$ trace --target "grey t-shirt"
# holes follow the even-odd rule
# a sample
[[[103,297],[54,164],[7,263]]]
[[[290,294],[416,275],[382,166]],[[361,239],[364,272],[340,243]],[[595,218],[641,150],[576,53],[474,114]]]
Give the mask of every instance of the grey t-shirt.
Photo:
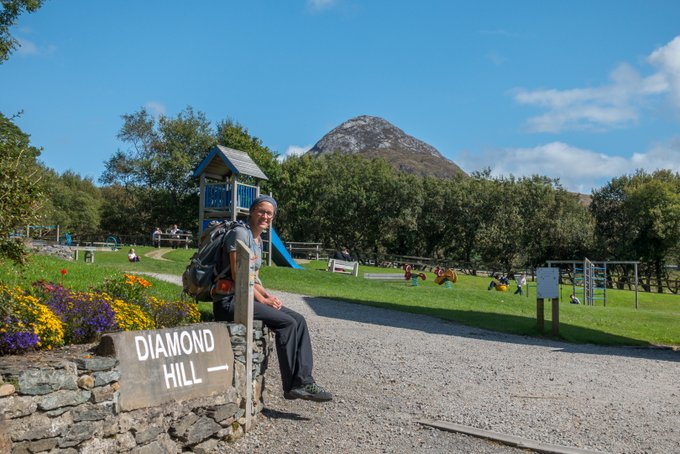
[[[260,244],[254,240],[253,236],[249,228],[237,226],[227,233],[227,236],[225,240],[226,250],[229,253],[237,250],[236,241],[239,240],[243,242],[251,251],[254,255],[253,266],[256,272],[260,269],[262,261],[262,253]],[[257,277],[256,277],[255,283],[262,284]],[[227,264],[229,262],[227,256]]]

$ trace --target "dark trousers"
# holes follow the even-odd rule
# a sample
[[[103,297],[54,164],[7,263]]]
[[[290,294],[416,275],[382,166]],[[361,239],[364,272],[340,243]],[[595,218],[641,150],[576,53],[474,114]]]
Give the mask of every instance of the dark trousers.
[[[275,332],[276,346],[284,393],[294,388],[303,385],[314,383],[312,375],[313,361],[311,342],[305,318],[300,314],[284,306],[278,310],[254,300],[254,319],[261,320],[269,328]],[[213,303],[213,312],[217,321],[227,321],[232,322],[234,318],[233,295]]]

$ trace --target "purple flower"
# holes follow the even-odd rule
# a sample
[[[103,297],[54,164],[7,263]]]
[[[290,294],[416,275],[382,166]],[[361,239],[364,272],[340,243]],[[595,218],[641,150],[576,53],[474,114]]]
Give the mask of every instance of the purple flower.
[[[0,333],[0,354],[10,354],[19,353],[33,348],[38,344],[39,340],[38,335],[33,332],[33,330],[12,330],[6,332]],[[17,326],[20,321],[19,319],[12,315],[7,315],[2,321],[1,325],[12,327]]]
[[[110,304],[110,300],[103,296],[95,293],[79,292],[72,291],[58,286],[49,296],[46,303],[64,323],[65,334],[64,338],[67,343],[86,343],[96,340],[104,332],[115,329],[115,313]]]

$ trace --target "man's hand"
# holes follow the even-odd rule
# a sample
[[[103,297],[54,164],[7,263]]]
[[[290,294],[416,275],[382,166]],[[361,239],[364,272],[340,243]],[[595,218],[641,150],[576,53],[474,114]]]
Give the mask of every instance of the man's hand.
[[[276,297],[270,294],[265,297],[263,303],[272,307],[275,309],[279,310],[282,306],[283,305],[281,301]]]

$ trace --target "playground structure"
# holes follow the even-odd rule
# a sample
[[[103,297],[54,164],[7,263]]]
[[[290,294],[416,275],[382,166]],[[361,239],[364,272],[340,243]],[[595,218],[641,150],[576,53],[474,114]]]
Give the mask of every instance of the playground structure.
[[[364,278],[373,280],[396,281],[400,281],[405,280],[407,284],[414,287],[418,285],[418,277],[422,280],[426,280],[426,275],[423,273],[413,273],[413,266],[409,264],[405,264],[401,267],[404,269],[404,273],[364,273]]]
[[[217,221],[247,219],[250,206],[255,199],[260,196],[260,182],[269,179],[247,153],[216,144],[210,151],[206,157],[195,170],[193,175],[200,178],[199,217],[199,239],[210,222]],[[263,258],[268,265],[272,265],[272,261],[278,265],[301,269],[295,261],[272,227],[261,236],[264,242],[263,249]],[[246,184],[243,180],[254,182],[254,184]]]
[[[412,282],[409,284],[413,287],[418,286],[418,277],[422,280],[426,280],[426,275],[423,273],[416,273],[412,272],[413,268],[410,264],[403,265],[404,273],[404,280]]]
[[[565,268],[558,265],[565,265],[569,266],[572,274],[572,294],[582,296],[583,305],[592,305],[601,302],[606,308],[608,280],[609,279],[608,270],[608,265],[634,265],[635,308],[638,309],[638,268],[639,262],[635,261],[592,261],[585,257],[583,261],[567,260],[547,260],[548,267],[555,265],[561,270]]]
[[[455,271],[450,268],[446,269],[437,266],[434,272],[437,277],[436,277],[434,282],[439,285],[443,285],[447,288],[452,288],[452,284],[457,283],[457,275]]]

